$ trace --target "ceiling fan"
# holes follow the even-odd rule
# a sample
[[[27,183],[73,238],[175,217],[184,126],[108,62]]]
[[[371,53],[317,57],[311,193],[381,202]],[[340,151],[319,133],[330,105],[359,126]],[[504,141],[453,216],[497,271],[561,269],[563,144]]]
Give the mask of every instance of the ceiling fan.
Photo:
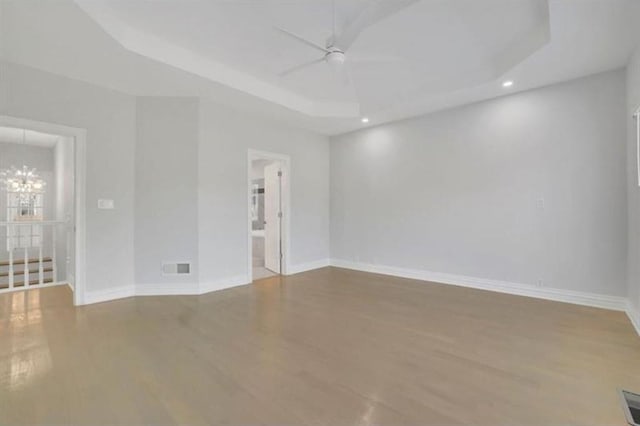
[[[326,47],[309,40],[283,28],[276,27],[276,29],[291,38],[310,47],[322,52],[322,57],[293,67],[278,74],[282,77],[322,62],[325,62],[337,70],[341,70],[349,58],[346,53],[364,29],[412,4],[420,0],[370,0],[361,12],[338,33],[336,26],[336,15],[335,0],[333,0],[333,17],[332,34],[326,41]]]

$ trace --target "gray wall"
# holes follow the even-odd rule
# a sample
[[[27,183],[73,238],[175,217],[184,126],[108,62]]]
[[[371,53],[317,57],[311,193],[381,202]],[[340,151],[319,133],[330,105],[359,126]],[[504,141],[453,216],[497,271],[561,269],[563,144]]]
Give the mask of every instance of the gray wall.
[[[533,284],[542,280],[546,286],[618,295],[633,293],[638,301],[637,278],[626,283],[627,232],[625,119],[628,115],[623,73],[614,72],[333,138],[331,145],[331,225],[329,219],[329,144],[326,137],[296,130],[203,100],[197,114],[197,236],[186,242],[190,256],[197,254],[200,282],[214,282],[247,274],[247,148],[253,148],[291,155],[292,161],[291,262],[294,266],[329,258],[329,226],[332,258]],[[87,291],[103,290],[136,283],[134,271],[134,189],[141,184],[148,190],[153,183],[134,180],[137,132],[144,129],[144,123],[167,113],[175,100],[140,108],[140,130],[136,125],[136,98],[14,64],[0,64],[0,114],[87,128]],[[153,175],[159,171],[144,161],[163,161],[175,153],[164,146],[156,157],[147,136],[137,147],[147,154],[136,161]],[[114,198],[116,210],[97,210],[97,198]],[[153,282],[141,272],[157,268],[157,259],[139,268],[141,280]],[[631,234],[629,250],[637,250],[637,226]],[[188,165],[193,163],[192,141],[184,154]],[[187,174],[180,182],[192,189],[193,176]],[[629,69],[629,80],[635,80],[637,65]]]
[[[628,165],[628,269],[628,281],[629,301],[635,311],[636,321],[640,326],[640,188],[638,184],[638,178],[636,146],[636,132],[635,123],[632,117],[633,112],[640,106],[640,47],[638,47],[631,59],[627,69],[627,103],[628,143],[627,149]]]
[[[196,279],[209,285],[248,276],[247,174],[247,149],[252,148],[290,155],[292,160],[291,264],[295,266],[329,259],[329,141],[327,137],[289,127],[208,101],[197,106],[197,101],[175,98],[151,98],[141,99],[19,65],[0,62],[0,114],[87,129],[87,202],[87,292],[116,289],[137,284],[162,284],[168,281],[158,273],[161,260],[193,260],[196,273],[186,280]],[[115,210],[97,210],[98,198],[115,199]],[[179,219],[185,222],[180,234],[166,227]],[[185,207],[175,208],[176,196]]]
[[[134,156],[136,129],[136,101],[134,97],[14,64],[0,62],[0,114],[59,124],[87,129],[86,202],[86,249],[87,291],[103,290],[134,283],[134,254],[133,250],[134,234]],[[97,210],[98,198],[110,198],[115,200],[115,210]]]
[[[536,285],[541,279],[543,286],[621,296],[626,295],[626,208],[625,85],[623,72],[617,71],[501,98],[406,121],[398,122],[333,138],[331,149],[331,255],[336,259]]]
[[[216,282],[225,277],[244,276],[248,273],[248,168],[247,157],[249,148],[289,155],[291,159],[291,264],[295,266],[329,259],[329,138],[305,131],[293,129],[216,104],[210,101],[201,101],[199,160],[199,234],[200,275],[201,282],[207,283]]]
[[[198,162],[197,158],[198,142],[198,100],[194,98],[143,97],[137,99],[137,131],[135,171],[135,271],[136,284],[158,284],[170,282],[197,282],[198,240]],[[162,262],[192,262],[191,275],[178,276],[163,275],[161,269]]]

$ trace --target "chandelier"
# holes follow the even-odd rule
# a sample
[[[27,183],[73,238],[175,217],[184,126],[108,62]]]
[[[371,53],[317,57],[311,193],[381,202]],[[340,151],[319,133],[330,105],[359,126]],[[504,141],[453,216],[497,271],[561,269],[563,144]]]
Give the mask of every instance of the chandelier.
[[[40,177],[35,168],[30,168],[26,165],[24,165],[20,168],[13,166],[7,169],[0,171],[0,183],[4,184],[5,190],[9,193],[32,194],[38,194],[43,193],[46,185],[46,182]],[[23,143],[26,148],[26,131],[23,129]]]
[[[0,179],[4,184],[7,192],[16,193],[43,193],[46,183],[38,174],[36,169],[23,165],[21,169],[14,166],[0,172]]]

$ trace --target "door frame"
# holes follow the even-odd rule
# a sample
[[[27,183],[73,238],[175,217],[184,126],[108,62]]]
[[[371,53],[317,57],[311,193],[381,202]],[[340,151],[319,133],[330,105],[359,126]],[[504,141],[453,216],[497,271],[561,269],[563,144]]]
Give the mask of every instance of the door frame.
[[[283,216],[281,222],[281,238],[282,254],[280,275],[287,275],[290,268],[290,224],[291,208],[290,204],[291,172],[291,161],[289,155],[275,153],[271,152],[252,149],[250,148],[247,155],[247,179],[246,183],[247,193],[247,225],[246,229],[248,254],[247,263],[249,283],[253,281],[252,244],[252,217],[251,213],[252,191],[251,179],[252,171],[252,162],[255,160],[266,159],[280,162],[282,167],[281,194],[282,212]]]
[[[24,129],[73,138],[74,164],[74,191],[75,247],[75,261],[73,297],[74,306],[85,305],[86,283],[86,137],[87,133],[86,129],[71,127],[63,125],[10,116],[0,115],[0,126],[16,127]]]

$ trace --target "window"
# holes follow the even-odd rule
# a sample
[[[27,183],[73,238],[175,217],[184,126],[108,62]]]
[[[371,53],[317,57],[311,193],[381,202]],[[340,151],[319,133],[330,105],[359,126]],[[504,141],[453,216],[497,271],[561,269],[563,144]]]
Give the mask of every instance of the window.
[[[43,194],[23,193],[7,193],[7,215],[8,221],[43,220]]]

